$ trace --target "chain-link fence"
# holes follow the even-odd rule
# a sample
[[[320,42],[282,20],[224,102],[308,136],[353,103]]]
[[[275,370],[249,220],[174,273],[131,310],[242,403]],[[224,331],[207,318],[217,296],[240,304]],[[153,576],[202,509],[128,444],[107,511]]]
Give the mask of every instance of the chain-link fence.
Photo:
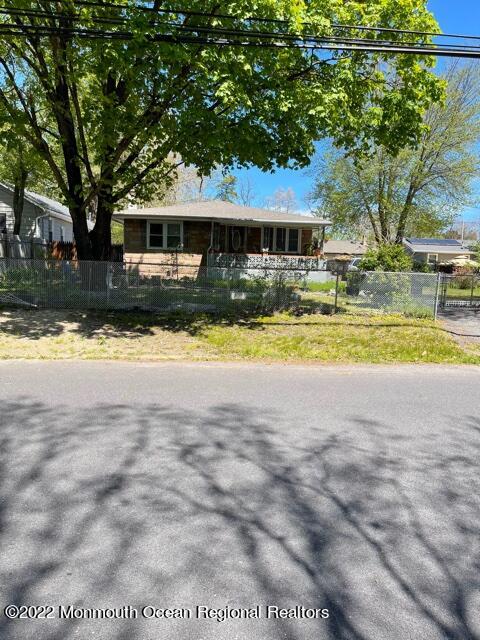
[[[464,274],[459,273],[455,274],[441,274],[441,283],[440,308],[471,308],[480,309],[480,274],[476,273],[468,273]]]
[[[6,304],[43,308],[142,310],[168,312],[176,311],[224,313],[249,312],[265,312],[300,307],[315,312],[333,312],[337,280],[330,272],[258,267],[252,269],[152,263],[128,264],[112,262],[0,259],[0,304]],[[407,273],[349,272],[339,284],[338,295],[338,309],[352,311],[373,310],[384,312],[397,312],[420,316],[435,316],[439,293],[438,279],[435,274]]]
[[[196,265],[178,265],[173,269],[171,264],[129,264],[105,262],[6,259],[0,261],[0,303],[40,308],[99,309],[202,312],[271,311],[287,308],[293,305],[298,298],[296,281],[282,272],[273,272],[266,270],[260,275],[247,279],[243,270],[231,269],[227,272]]]
[[[401,313],[414,316],[435,316],[439,295],[439,279],[437,274],[413,273],[359,272],[348,272],[341,293],[341,298],[347,298],[349,304],[355,307],[388,312]]]

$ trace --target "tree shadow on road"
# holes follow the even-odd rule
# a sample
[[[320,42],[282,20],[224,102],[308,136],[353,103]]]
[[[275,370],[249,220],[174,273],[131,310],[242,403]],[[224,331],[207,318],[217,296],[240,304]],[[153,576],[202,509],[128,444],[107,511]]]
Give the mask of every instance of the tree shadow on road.
[[[96,405],[82,415],[67,407],[53,409],[21,398],[2,406],[0,438],[0,546],[0,588],[2,603],[64,603],[98,607],[128,604],[248,606],[255,604],[325,607],[331,611],[329,620],[302,622],[289,619],[272,620],[262,627],[236,627],[240,637],[265,638],[355,640],[415,637],[460,640],[480,638],[478,618],[480,513],[479,499],[480,421],[475,415],[457,419],[442,433],[398,435],[387,425],[352,415],[348,430],[333,434],[321,424],[313,429],[285,423],[281,415],[255,412],[231,403],[196,412],[155,405],[134,410],[126,405]],[[78,636],[78,624],[85,638],[96,628],[92,623],[58,620],[29,622],[30,627],[0,618],[1,640],[25,639],[27,628],[43,640],[67,640]],[[149,638],[153,630],[143,620],[123,620],[102,626],[101,640]],[[190,623],[167,637],[195,638],[212,636],[212,623]]]

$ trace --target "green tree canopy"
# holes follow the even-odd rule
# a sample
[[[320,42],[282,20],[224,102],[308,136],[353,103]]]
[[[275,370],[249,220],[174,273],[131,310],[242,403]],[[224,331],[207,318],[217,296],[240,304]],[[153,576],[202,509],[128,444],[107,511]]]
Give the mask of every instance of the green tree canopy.
[[[391,245],[384,244],[377,248],[368,250],[362,259],[359,264],[359,268],[364,271],[377,271],[394,272],[411,271],[413,267],[413,261],[402,246],[397,244]]]
[[[3,14],[0,22],[14,23],[21,34],[4,36],[0,45],[0,98],[13,132],[30,143],[46,162],[71,213],[80,258],[108,258],[112,212],[126,199],[150,201],[160,183],[167,189],[177,166],[175,158],[207,175],[216,166],[257,166],[266,171],[285,166],[301,167],[309,162],[315,140],[329,135],[346,147],[365,147],[373,140],[394,150],[419,138],[423,110],[442,93],[436,78],[428,71],[432,58],[405,56],[391,58],[398,82],[392,85],[377,56],[363,52],[314,52],[295,47],[245,46],[211,46],[205,42],[205,29],[214,28],[270,31],[335,35],[334,23],[358,23],[415,30],[436,31],[438,26],[422,0],[386,0],[343,2],[336,0],[238,0],[228,11],[231,17],[219,17],[221,5],[209,0],[189,0],[188,9],[205,15],[182,14],[176,1],[154,2],[152,11],[131,0],[112,0],[104,6],[44,0],[5,0],[4,5],[16,10],[15,17]],[[80,37],[78,30],[102,30],[129,34],[118,37]],[[89,235],[85,213],[95,201],[96,225]],[[285,21],[281,23],[260,23],[247,19],[252,16]],[[171,40],[171,35],[184,37],[182,42]],[[408,35],[409,39],[425,40],[423,36]]]
[[[383,145],[376,145],[371,156],[332,150],[316,167],[314,188],[312,196],[322,214],[332,219],[334,233],[356,236],[369,232],[378,243],[401,242],[405,235],[436,235],[449,227],[461,208],[472,203],[472,182],[480,174],[476,148],[480,137],[480,72],[477,66],[460,66],[454,63],[444,75],[447,85],[445,104],[433,104],[424,116],[425,129],[416,148],[405,148],[394,155]]]

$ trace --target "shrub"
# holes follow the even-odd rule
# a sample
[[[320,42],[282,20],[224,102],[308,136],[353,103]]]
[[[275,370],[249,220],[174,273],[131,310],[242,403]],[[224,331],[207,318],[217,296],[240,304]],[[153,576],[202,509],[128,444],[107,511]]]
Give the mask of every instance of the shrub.
[[[435,268],[431,265],[425,262],[414,262],[413,265],[413,270],[414,272],[423,273],[433,273],[435,272]]]
[[[365,255],[359,263],[359,268],[363,271],[380,271],[393,272],[412,271],[413,267],[413,263],[412,259],[406,252],[402,245],[394,244],[383,244],[378,248],[367,251]]]

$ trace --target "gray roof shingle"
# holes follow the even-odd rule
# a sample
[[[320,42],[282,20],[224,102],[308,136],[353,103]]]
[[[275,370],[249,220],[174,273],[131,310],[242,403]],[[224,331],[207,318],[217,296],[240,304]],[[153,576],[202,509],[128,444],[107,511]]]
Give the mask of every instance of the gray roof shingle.
[[[282,213],[260,208],[248,207],[217,200],[190,202],[161,207],[133,209],[127,209],[116,213],[114,217],[121,220],[132,218],[157,218],[168,219],[175,218],[224,221],[229,222],[249,222],[279,224],[283,223],[298,226],[325,226],[331,224],[330,221],[311,216],[296,214]]]
[[[362,243],[358,241],[334,240],[329,240],[325,242],[324,249],[324,254],[334,254],[338,255],[342,254],[353,255],[362,255],[366,253],[367,247]]]

